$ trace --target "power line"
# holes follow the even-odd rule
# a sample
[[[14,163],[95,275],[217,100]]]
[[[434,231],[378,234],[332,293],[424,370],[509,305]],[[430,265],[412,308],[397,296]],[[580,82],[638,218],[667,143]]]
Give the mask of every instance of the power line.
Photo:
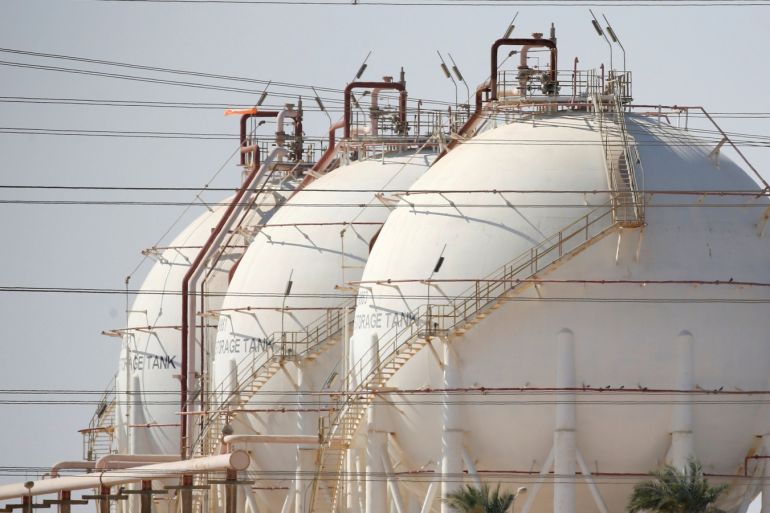
[[[588,0],[584,1],[574,0],[488,0],[484,1],[462,0],[408,1],[370,1],[358,0],[354,3],[350,1],[320,0],[93,0],[102,2],[178,4],[267,5],[299,5],[360,6],[438,6],[445,7],[449,6],[488,7],[536,7],[540,6],[561,7],[742,7],[749,7],[768,6],[770,3],[759,0],[713,0],[636,0],[632,1],[610,0]]]
[[[164,67],[151,66],[117,61],[98,59],[67,55],[38,52],[26,50],[6,48],[0,48],[0,53],[8,53],[29,56],[94,64],[156,72],[199,77],[228,81],[245,82],[263,85],[273,84],[274,86],[310,90],[314,89],[326,92],[343,93],[342,89],[320,86],[251,78],[186,70]]]

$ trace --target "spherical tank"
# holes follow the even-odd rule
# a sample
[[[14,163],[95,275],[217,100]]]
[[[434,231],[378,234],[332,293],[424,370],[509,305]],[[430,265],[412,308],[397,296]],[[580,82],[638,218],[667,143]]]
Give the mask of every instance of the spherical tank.
[[[223,215],[230,198],[199,216],[164,248],[150,248],[144,253],[155,260],[128,312],[126,328],[121,330],[123,335],[119,369],[116,378],[117,407],[115,416],[117,445],[120,454],[176,454],[179,450],[179,379],[181,363],[180,347],[181,301],[180,292],[183,279],[191,264]],[[205,286],[208,293],[205,308],[217,308],[221,303],[228,280],[228,272],[243,252],[244,242],[239,238],[210,271]],[[246,216],[249,220],[267,218],[276,204],[273,197],[270,207],[252,211]],[[207,330],[212,339],[215,333],[212,327]]]
[[[454,149],[419,179],[383,227],[362,274],[350,351],[351,380],[360,388],[385,387],[359,432],[390,432],[400,447],[400,470],[444,481],[444,493],[477,476],[512,490],[525,485],[530,490],[515,507],[547,512],[573,494],[577,511],[624,510],[633,484],[664,463],[680,465],[695,456],[714,480],[732,485],[720,506],[735,511],[758,491],[742,479],[745,457],[766,451],[762,437],[770,428],[768,407],[742,392],[768,390],[770,320],[766,314],[767,271],[770,267],[770,242],[757,230],[768,203],[753,196],[729,191],[759,191],[756,182],[731,160],[711,152],[716,144],[655,118],[627,115],[627,130],[640,157],[634,168],[639,189],[645,190],[646,209],[634,221],[613,208],[601,132],[592,113],[541,115],[489,129]],[[695,191],[728,191],[728,195],[699,194]]]
[[[236,269],[221,310],[213,366],[214,397],[226,408],[247,410],[229,419],[235,434],[306,435],[317,438],[319,410],[323,411],[323,400],[309,392],[339,387],[339,380],[327,379],[331,372],[342,373],[340,362],[344,344],[338,343],[342,338],[348,311],[352,320],[354,303],[345,284],[360,279],[372,243],[397,201],[396,192],[405,190],[428,169],[436,154],[433,150],[388,154],[384,157],[348,163],[315,180],[288,200],[259,232]],[[306,486],[312,473],[315,447],[299,447],[295,444],[235,444],[230,447],[247,448],[252,454],[253,471],[260,470],[261,480],[255,492],[261,504],[268,503],[270,511],[279,511],[293,480],[287,473],[306,472],[299,484]],[[297,501],[307,500],[306,490],[297,494]]]

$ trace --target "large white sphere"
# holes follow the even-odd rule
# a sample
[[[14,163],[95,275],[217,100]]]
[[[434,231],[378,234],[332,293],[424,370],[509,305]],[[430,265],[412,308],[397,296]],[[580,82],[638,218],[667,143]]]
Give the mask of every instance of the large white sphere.
[[[385,158],[353,162],[330,172],[297,193],[275,214],[251,244],[235,272],[222,308],[214,358],[214,396],[226,401],[238,381],[248,380],[251,372],[263,362],[268,344],[277,344],[284,333],[290,340],[293,334],[306,332],[309,325],[337,312],[350,293],[338,288],[360,277],[369,254],[370,244],[391,211],[394,199],[389,190],[405,190],[428,169],[436,154],[432,150],[418,153],[388,154]],[[291,359],[260,388],[245,407],[259,410],[236,415],[230,423],[237,434],[314,435],[318,433],[318,412],[294,412],[321,403],[316,395],[310,398],[292,394],[295,386],[303,390],[320,390],[332,369],[339,365],[343,344],[333,344],[322,335],[318,341],[330,343],[324,352],[305,360],[295,361]],[[254,469],[263,473],[256,493],[261,501],[267,501],[272,511],[279,511],[296,465],[296,445],[247,445],[253,456]],[[274,481],[264,480],[282,473],[285,477]],[[266,411],[287,407],[287,412]],[[377,198],[378,191],[384,191],[384,198]],[[290,281],[290,293],[285,295]]]
[[[123,337],[119,370],[116,378],[117,408],[116,413],[117,449],[122,454],[176,454],[179,450],[179,397],[181,366],[181,295],[182,281],[191,264],[223,215],[231,198],[226,198],[221,205],[200,215],[164,248],[150,254],[156,261],[152,266],[130,308]],[[207,296],[204,308],[216,308],[221,304],[228,281],[228,272],[243,252],[244,243],[239,236],[233,247],[225,253],[206,281]],[[260,211],[249,211],[246,222],[258,222],[272,213],[272,206]],[[196,334],[196,351],[200,350],[199,330]],[[208,328],[208,336],[213,339],[214,329]],[[199,371],[200,363],[196,357],[196,367]],[[275,197],[268,201],[274,207]]]
[[[769,297],[766,287],[677,283],[657,284],[653,281],[686,280],[766,282],[770,265],[770,241],[758,236],[757,225],[768,203],[746,196],[723,197],[688,195],[686,191],[758,191],[755,181],[723,155],[717,164],[707,155],[714,145],[655,119],[629,115],[628,128],[640,150],[646,190],[682,191],[683,195],[649,195],[645,228],[615,229],[536,275],[550,281],[536,287],[521,284],[499,308],[448,342],[458,363],[454,385],[465,387],[555,388],[558,332],[566,327],[575,334],[576,386],[625,388],[621,393],[578,393],[577,446],[592,472],[599,472],[598,485],[611,511],[624,511],[632,483],[667,460],[678,402],[693,400],[695,453],[709,474],[742,474],[744,458],[758,448],[759,437],[770,430],[770,410],[761,402],[755,405],[750,396],[648,394],[639,389],[680,389],[677,336],[686,329],[693,335],[694,381],[697,390],[767,390],[770,385],[770,320],[765,303],[751,303]],[[410,324],[413,315],[427,306],[472,293],[476,282],[520,256],[519,262],[527,262],[532,248],[610,200],[608,189],[601,138],[592,114],[560,114],[493,128],[456,148],[413,185],[413,190],[442,190],[444,194],[412,194],[388,217],[363,273],[350,352],[359,384],[372,369],[373,347],[385,358],[395,334]],[[508,489],[532,482],[554,443],[555,395],[531,392],[440,394],[425,392],[390,393],[391,405],[377,408],[383,412],[377,428],[393,433],[404,453],[401,472],[440,471],[442,416],[450,414],[477,469],[491,482],[502,481]],[[390,378],[386,386],[404,390],[441,389],[445,381],[433,352],[423,349]],[[722,507],[736,509],[747,492],[740,479],[727,479],[733,486]],[[552,511],[552,492],[549,484],[539,494],[534,511]],[[596,510],[586,485],[578,486],[578,511]],[[632,284],[567,283],[563,280],[640,281]],[[497,193],[506,190],[553,191],[590,191],[567,193]],[[441,356],[441,342],[432,341]],[[447,403],[458,409],[448,414]]]

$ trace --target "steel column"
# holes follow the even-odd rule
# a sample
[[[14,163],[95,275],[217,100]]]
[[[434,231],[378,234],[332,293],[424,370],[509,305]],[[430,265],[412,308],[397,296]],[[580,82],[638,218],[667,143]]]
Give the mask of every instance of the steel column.
[[[382,460],[382,454],[386,449],[387,433],[381,430],[381,410],[382,406],[376,398],[369,408],[368,417],[366,464],[366,496],[365,513],[382,513],[387,511],[387,487]]]
[[[554,447],[555,460],[554,465],[554,513],[575,513],[576,495],[574,477],[576,473],[576,397],[574,392],[558,393],[555,416]],[[572,389],[576,387],[574,335],[569,329],[563,329],[557,334],[556,387],[561,390]]]
[[[688,462],[694,455],[693,422],[693,407],[691,395],[687,394],[674,408],[672,422],[671,464],[681,470],[686,469]],[[686,391],[694,389],[694,339],[690,331],[682,331],[676,339],[677,363],[677,389]]]
[[[442,499],[446,499],[448,495],[462,487],[462,433],[460,426],[458,406],[453,404],[455,398],[446,391],[443,395],[442,420],[443,424],[442,428],[441,493]],[[445,390],[455,389],[461,387],[460,373],[456,355],[452,347],[452,342],[448,339],[443,339],[443,386]],[[451,513],[452,510],[446,500],[441,501],[441,513]]]

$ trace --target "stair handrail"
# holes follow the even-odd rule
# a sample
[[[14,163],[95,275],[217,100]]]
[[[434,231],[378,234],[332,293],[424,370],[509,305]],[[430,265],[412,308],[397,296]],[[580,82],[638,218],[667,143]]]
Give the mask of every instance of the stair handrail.
[[[215,410],[208,412],[207,417],[193,446],[196,451],[205,440],[209,430],[223,414],[229,412],[229,406],[234,398],[242,395],[243,391],[267,368],[277,360],[281,361],[302,359],[313,352],[327,341],[344,330],[344,310],[355,307],[355,299],[351,298],[338,306],[328,309],[327,313],[308,323],[303,331],[276,331],[266,338],[265,350],[250,353],[241,358],[234,369],[224,377],[216,388],[212,390],[212,400],[217,400],[218,404]],[[232,382],[235,377],[235,387],[231,390],[225,390]]]
[[[636,176],[638,167],[643,189],[644,177],[644,173],[638,147],[628,134],[625,116],[625,108],[623,104],[621,92],[624,88],[623,75],[611,74],[610,82],[613,86],[613,92],[615,107],[616,121],[622,141],[624,155],[628,169],[630,192],[635,213],[636,221],[640,223],[644,222],[645,207],[644,194],[640,189]]]
[[[96,442],[97,430],[100,428],[107,428],[115,426],[115,417],[117,372],[110,380],[107,386],[102,393],[97,403],[97,407],[89,423],[88,428],[82,431],[84,438],[84,459],[91,459],[96,460]],[[106,413],[112,423],[107,426],[104,422]]]
[[[350,425],[347,416],[353,406],[361,405],[361,398],[367,403],[373,399],[373,392],[369,387],[381,374],[382,364],[397,356],[402,348],[421,338],[427,339],[431,337],[444,335],[464,324],[541,270],[559,260],[617,225],[614,216],[616,205],[611,201],[590,211],[546,239],[495,270],[482,280],[476,280],[474,285],[448,303],[419,305],[409,316],[414,320],[403,327],[392,327],[350,367],[346,382],[355,384],[353,389],[338,395],[338,403],[332,407],[322,422],[325,432],[321,434],[321,456],[314,480],[318,481],[323,471],[323,452],[330,447],[331,441],[342,440],[344,444],[357,428],[357,424]],[[358,419],[349,419],[354,422],[359,422],[362,412],[358,411]],[[584,233],[584,239],[575,239]],[[342,478],[337,471],[337,481]],[[565,246],[569,242],[576,245]],[[337,498],[336,486],[334,502]]]

